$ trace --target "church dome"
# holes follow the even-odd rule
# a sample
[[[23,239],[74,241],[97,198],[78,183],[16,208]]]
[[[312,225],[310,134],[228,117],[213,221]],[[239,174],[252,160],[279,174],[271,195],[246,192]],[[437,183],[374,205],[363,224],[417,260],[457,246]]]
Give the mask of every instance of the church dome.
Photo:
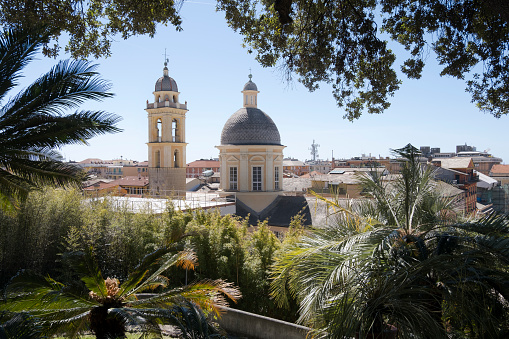
[[[169,70],[165,66],[164,71],[164,76],[159,78],[156,82],[155,87],[155,91],[169,91],[178,92],[178,88],[175,80],[167,75]]]
[[[257,87],[255,83],[251,81],[251,78],[244,86],[243,91],[253,90],[254,91],[258,91]]]
[[[281,145],[280,135],[276,125],[270,117],[258,108],[250,107],[243,107],[233,114],[226,122],[222,131],[221,138],[221,145]],[[256,90],[256,85],[250,81],[254,85]],[[250,83],[248,82],[246,86]]]

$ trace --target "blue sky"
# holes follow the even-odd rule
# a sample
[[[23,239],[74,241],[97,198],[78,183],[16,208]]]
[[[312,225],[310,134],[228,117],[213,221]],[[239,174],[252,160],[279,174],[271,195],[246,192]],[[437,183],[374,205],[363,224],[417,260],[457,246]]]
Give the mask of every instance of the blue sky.
[[[258,107],[270,116],[278,126],[285,155],[303,160],[311,158],[309,148],[314,139],[319,145],[319,159],[330,159],[333,151],[335,158],[348,158],[365,154],[389,156],[391,148],[398,148],[410,143],[417,147],[422,146],[440,147],[443,152],[454,151],[456,145],[467,143],[481,150],[490,149],[490,153],[509,163],[509,150],[504,131],[509,125],[509,117],[496,118],[481,112],[471,102],[463,81],[439,77],[439,68],[430,54],[421,80],[404,79],[401,88],[391,100],[392,106],[382,115],[364,115],[353,123],[343,119],[344,112],[337,107],[328,84],[323,84],[317,92],[309,93],[299,82],[285,83],[278,69],[262,68],[242,45],[242,37],[227,26],[223,13],[215,12],[215,3],[204,1],[185,1],[182,9],[183,31],[178,33],[173,27],[159,27],[155,37],[134,37],[127,40],[118,39],[112,46],[112,57],[94,60],[103,78],[110,81],[115,97],[99,103],[88,103],[82,108],[104,110],[121,116],[122,133],[97,137],[91,140],[88,146],[68,146],[60,150],[66,159],[78,161],[88,158],[114,159],[119,157],[142,161],[147,159],[147,135],[146,100],[153,101],[154,84],[162,74],[165,47],[169,58],[169,72],[178,84],[181,102],[188,101],[188,110],[186,122],[187,162],[202,158],[218,157],[218,151],[213,147],[219,144],[223,125],[232,114],[242,106],[242,96],[240,92],[247,81],[250,67],[259,90]],[[57,61],[41,57],[27,68],[20,85],[24,86],[49,69]],[[404,60],[404,52],[397,46],[393,46],[398,52],[397,64]]]

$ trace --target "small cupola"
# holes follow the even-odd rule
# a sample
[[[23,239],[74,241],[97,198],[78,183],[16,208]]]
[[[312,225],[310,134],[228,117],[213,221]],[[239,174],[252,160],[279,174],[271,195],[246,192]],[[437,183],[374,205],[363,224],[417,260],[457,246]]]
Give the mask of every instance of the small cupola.
[[[163,76],[159,78],[156,82],[155,86],[154,97],[155,103],[164,102],[162,103],[168,102],[168,105],[172,105],[179,102],[178,99],[179,94],[177,84],[175,80],[171,77],[170,77],[167,65],[169,60],[165,59],[163,71]]]
[[[155,87],[155,92],[163,91],[167,91],[178,92],[178,88],[175,80],[169,76],[168,68],[167,66],[167,62],[165,62],[164,65],[163,72],[163,76],[159,78],[156,82]]]
[[[245,84],[242,92],[243,94],[243,103],[244,101],[243,107],[251,107],[256,108],[257,106],[257,95],[259,92],[255,83],[251,81],[252,77],[252,74],[249,74],[249,81]]]

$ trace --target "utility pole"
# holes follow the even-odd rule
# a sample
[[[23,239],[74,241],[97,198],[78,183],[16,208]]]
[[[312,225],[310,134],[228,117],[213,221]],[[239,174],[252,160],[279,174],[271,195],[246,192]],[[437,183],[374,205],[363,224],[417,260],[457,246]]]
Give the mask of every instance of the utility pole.
[[[318,147],[320,147],[320,145],[315,143],[315,141],[313,138],[313,142],[310,148],[309,148],[311,156],[312,156],[313,162],[316,162],[317,157],[319,156],[318,151]]]

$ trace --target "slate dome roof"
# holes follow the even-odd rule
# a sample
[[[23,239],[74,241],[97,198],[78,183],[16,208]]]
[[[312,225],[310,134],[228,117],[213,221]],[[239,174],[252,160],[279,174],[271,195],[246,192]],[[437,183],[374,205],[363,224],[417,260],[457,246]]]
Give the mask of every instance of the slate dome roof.
[[[165,74],[164,76],[159,78],[156,82],[155,87],[155,91],[171,91],[178,92],[178,88],[175,80],[167,75]],[[165,73],[167,73],[167,69],[165,66]]]
[[[256,91],[258,91],[257,87],[255,83],[251,81],[251,78],[244,86],[243,91],[251,90]]]
[[[243,107],[236,112],[228,119],[223,128],[221,136],[221,145],[281,145],[280,135],[276,125],[269,116],[258,108],[250,107]]]

